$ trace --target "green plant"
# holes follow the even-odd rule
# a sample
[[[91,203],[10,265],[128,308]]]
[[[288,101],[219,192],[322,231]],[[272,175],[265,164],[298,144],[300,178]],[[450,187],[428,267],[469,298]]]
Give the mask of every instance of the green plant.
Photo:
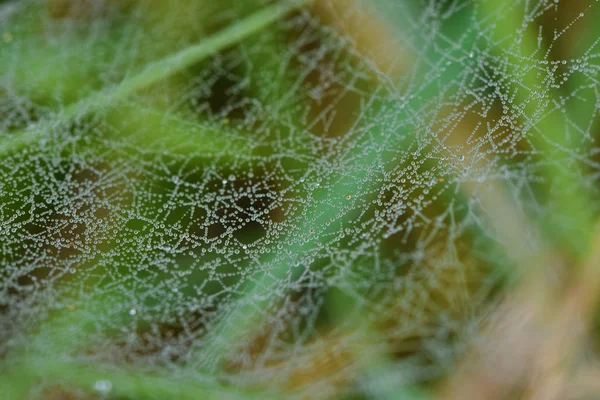
[[[0,4],[1,35],[0,60],[0,346],[3,351],[0,390],[10,398],[100,397],[137,399],[259,397],[468,398],[493,387],[495,397],[531,380],[527,395],[562,396],[567,388],[563,380],[588,365],[557,350],[565,342],[574,353],[588,351],[583,343],[593,336],[598,279],[597,212],[597,31],[591,21],[599,9],[594,1],[567,7],[565,1],[325,0],[274,1],[148,0],[31,0]],[[531,365],[536,375],[521,371],[491,379],[483,373],[494,363],[471,348],[484,339],[489,351],[515,351],[499,339],[497,324],[522,347],[523,365]],[[532,347],[527,326],[551,332]],[[560,325],[582,324],[584,335],[563,333]],[[561,366],[547,372],[547,361]]]

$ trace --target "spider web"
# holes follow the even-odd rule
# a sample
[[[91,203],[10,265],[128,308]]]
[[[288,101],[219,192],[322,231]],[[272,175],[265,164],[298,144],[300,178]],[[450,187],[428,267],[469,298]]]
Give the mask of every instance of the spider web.
[[[593,216],[598,208],[598,148],[595,137],[598,102],[598,39],[590,26],[600,10],[595,1],[493,0],[319,1],[286,11],[259,30],[178,66],[122,95],[117,91],[152,66],[276,6],[265,1],[129,1],[51,0],[1,4],[0,91],[0,347],[7,360],[26,353],[32,361],[56,357],[62,361],[157,371],[238,387],[300,387],[308,393],[337,394],[341,383],[327,377],[341,370],[355,378],[356,343],[364,346],[365,326],[378,332],[394,360],[394,383],[426,381],[443,375],[512,275],[550,242],[569,248],[586,229],[572,215],[573,197]],[[99,376],[94,390],[110,392],[112,384]]]

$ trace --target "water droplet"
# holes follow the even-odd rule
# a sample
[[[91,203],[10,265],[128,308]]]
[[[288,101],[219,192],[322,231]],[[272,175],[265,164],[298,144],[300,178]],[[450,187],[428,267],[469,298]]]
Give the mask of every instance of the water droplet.
[[[109,393],[112,389],[112,385],[111,381],[107,380],[99,380],[94,383],[94,389],[99,392],[105,394]]]

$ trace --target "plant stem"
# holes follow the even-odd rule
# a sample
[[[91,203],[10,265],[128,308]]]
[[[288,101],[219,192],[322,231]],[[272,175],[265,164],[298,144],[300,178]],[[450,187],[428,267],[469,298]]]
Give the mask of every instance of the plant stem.
[[[577,259],[581,259],[589,253],[592,235],[594,230],[594,219],[590,211],[591,200],[580,186],[573,186],[572,181],[580,176],[579,165],[565,165],[552,157],[560,153],[570,154],[574,149],[570,148],[562,119],[555,106],[561,102],[557,92],[538,77],[536,65],[546,65],[532,32],[528,29],[521,38],[520,52],[523,56],[516,54],[517,50],[511,49],[507,50],[499,44],[522,30],[522,14],[513,3],[508,4],[489,0],[479,0],[482,16],[488,22],[493,21],[497,24],[491,39],[497,42],[491,46],[509,69],[508,75],[513,74],[517,77],[509,83],[509,88],[516,96],[516,104],[522,104],[524,108],[513,111],[520,116],[523,126],[524,138],[533,144],[537,157],[545,163],[543,174],[545,179],[554,186],[561,189],[555,196],[556,205],[550,209],[547,223],[558,244]],[[556,216],[568,215],[571,224],[568,229],[562,226],[556,226]],[[527,62],[534,65],[522,72],[517,69]],[[507,16],[501,20],[497,20],[498,15]],[[507,10],[499,10],[503,7],[513,7]],[[516,83],[521,76],[522,84]]]
[[[151,64],[138,74],[125,80],[118,85],[95,93],[90,96],[63,109],[53,118],[39,122],[21,131],[8,135],[0,139],[0,155],[4,155],[20,149],[38,140],[43,136],[49,125],[71,120],[76,117],[98,108],[114,106],[119,101],[142,89],[146,88],[178,72],[223,50],[260,31],[292,11],[305,5],[311,0],[295,0],[295,1],[277,3],[256,12],[195,45],[186,48],[172,55]]]
[[[27,399],[34,382],[52,383],[67,388],[80,388],[90,391],[94,389],[97,382],[104,381],[110,384],[110,394],[116,396],[137,399],[179,399],[186,400],[232,398],[264,398],[264,394],[261,396],[248,390],[241,390],[219,386],[204,385],[191,379],[132,371],[112,366],[106,367],[85,365],[56,360],[38,359],[26,359],[22,364],[11,366],[9,371],[0,374],[0,390],[4,393],[10,393],[10,398],[14,400]]]

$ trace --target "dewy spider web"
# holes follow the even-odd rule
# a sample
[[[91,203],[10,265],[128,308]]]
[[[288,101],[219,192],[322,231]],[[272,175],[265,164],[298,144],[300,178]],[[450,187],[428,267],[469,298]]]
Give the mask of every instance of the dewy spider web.
[[[0,387],[16,398],[38,395],[55,386],[140,398],[196,398],[200,390],[233,392],[241,397],[262,389],[332,397],[358,388],[364,377],[361,361],[365,352],[381,352],[392,359],[381,386],[428,382],[445,374],[507,286],[545,250],[555,246],[565,259],[585,259],[598,206],[596,123],[599,32],[592,26],[600,8],[596,2],[493,0],[320,0],[301,2],[232,1],[46,0],[3,3],[1,7],[0,86],[0,339],[4,368]]]

